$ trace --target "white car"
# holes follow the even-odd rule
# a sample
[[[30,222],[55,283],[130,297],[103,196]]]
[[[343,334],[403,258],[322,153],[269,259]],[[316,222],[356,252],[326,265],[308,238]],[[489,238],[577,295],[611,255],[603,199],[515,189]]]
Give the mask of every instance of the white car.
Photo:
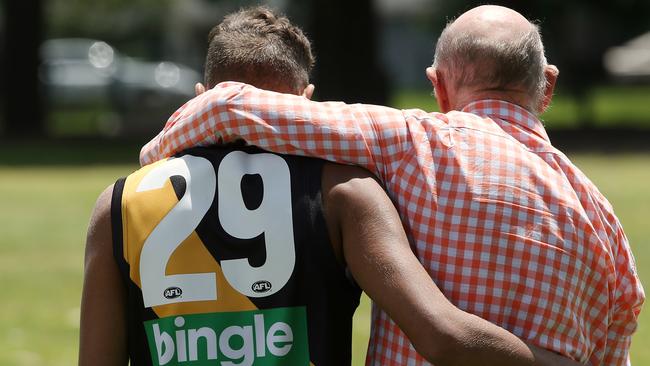
[[[194,96],[194,84],[201,80],[199,73],[185,66],[168,61],[152,62],[142,61],[121,55],[111,46],[103,41],[78,38],[67,38],[46,40],[40,48],[42,63],[39,70],[39,78],[42,84],[48,106],[52,112],[83,109],[84,108],[102,111],[115,117],[107,133],[129,136],[149,136],[160,130],[169,115],[185,102]]]

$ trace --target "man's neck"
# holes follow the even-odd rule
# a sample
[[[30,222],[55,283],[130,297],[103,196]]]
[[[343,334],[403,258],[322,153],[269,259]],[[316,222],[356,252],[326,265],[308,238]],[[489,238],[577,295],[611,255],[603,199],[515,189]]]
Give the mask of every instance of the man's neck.
[[[520,106],[526,109],[532,113],[536,114],[531,105],[530,99],[526,93],[515,89],[491,89],[477,89],[463,92],[459,92],[454,101],[452,110],[461,110],[469,104],[476,101],[490,99],[506,101]]]

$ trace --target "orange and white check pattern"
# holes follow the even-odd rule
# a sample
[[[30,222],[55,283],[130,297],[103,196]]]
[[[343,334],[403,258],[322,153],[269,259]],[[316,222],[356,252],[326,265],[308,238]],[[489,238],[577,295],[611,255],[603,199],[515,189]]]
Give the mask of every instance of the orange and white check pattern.
[[[319,157],[333,161],[364,166],[379,177],[396,204],[414,242],[416,255],[445,295],[457,306],[503,327],[527,341],[593,365],[627,365],[631,338],[645,296],[628,242],[610,204],[581,171],[563,154],[552,146],[540,121],[523,108],[503,101],[487,100],[470,103],[462,112],[428,113],[418,110],[399,110],[377,106],[311,102],[303,97],[274,93],[238,83],[224,83],[190,101],[174,113],[161,133],[142,149],[140,162],[147,164],[191,146],[213,144],[243,139],[250,143],[275,152]],[[427,364],[416,352],[400,329],[380,310],[375,307],[367,365],[420,365]]]

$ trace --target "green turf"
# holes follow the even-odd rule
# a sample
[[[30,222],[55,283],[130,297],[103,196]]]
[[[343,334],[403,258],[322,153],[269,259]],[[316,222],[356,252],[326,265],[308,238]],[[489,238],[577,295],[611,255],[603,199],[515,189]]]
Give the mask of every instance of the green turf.
[[[3,229],[0,238],[0,276],[4,294],[0,303],[0,365],[56,365],[67,366],[76,363],[78,331],[78,323],[85,231],[90,212],[96,198],[103,188],[120,175],[128,172],[130,168],[125,166],[107,167],[60,167],[0,168],[0,220]]]
[[[12,166],[0,164],[0,221],[2,229],[0,237],[0,282],[4,294],[0,304],[0,366],[32,365],[65,366],[75,364],[77,356],[79,299],[81,286],[85,230],[92,206],[97,195],[118,177],[129,173],[135,165],[64,165],[60,161],[58,165],[42,166]],[[591,155],[581,154],[574,156],[576,162],[598,185],[614,205],[635,251],[639,271],[645,284],[650,283],[650,250],[647,244],[650,229],[646,222],[650,214],[650,190],[646,187],[650,177],[650,154],[624,155]],[[634,340],[632,354],[633,364],[650,366],[650,349],[645,345],[650,344],[650,315],[647,310],[641,317],[641,324]],[[369,306],[365,300],[357,314],[354,341],[354,366],[363,364],[369,324]]]

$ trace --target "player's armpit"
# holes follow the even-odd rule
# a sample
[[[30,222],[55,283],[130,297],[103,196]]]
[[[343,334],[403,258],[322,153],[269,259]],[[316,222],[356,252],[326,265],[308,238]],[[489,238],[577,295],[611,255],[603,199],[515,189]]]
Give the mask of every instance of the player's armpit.
[[[113,258],[111,224],[111,201],[113,186],[109,186],[100,196],[95,206],[90,222],[87,236],[84,271],[84,280],[81,304],[80,344],[79,353],[79,366],[85,366],[108,366],[127,365],[128,361],[126,340],[125,289],[120,277],[119,270]]]
[[[343,183],[330,185],[324,183],[324,195],[328,198],[327,209],[328,220],[338,218],[343,256],[356,281],[377,305],[387,312],[407,335],[419,353],[429,361],[437,365],[579,365],[572,361],[547,351],[530,347],[511,333],[487,321],[458,309],[446,299],[413,254],[396,210],[382,188],[369,173],[354,167],[345,167],[345,173],[339,177]],[[325,175],[324,181],[332,178]]]

